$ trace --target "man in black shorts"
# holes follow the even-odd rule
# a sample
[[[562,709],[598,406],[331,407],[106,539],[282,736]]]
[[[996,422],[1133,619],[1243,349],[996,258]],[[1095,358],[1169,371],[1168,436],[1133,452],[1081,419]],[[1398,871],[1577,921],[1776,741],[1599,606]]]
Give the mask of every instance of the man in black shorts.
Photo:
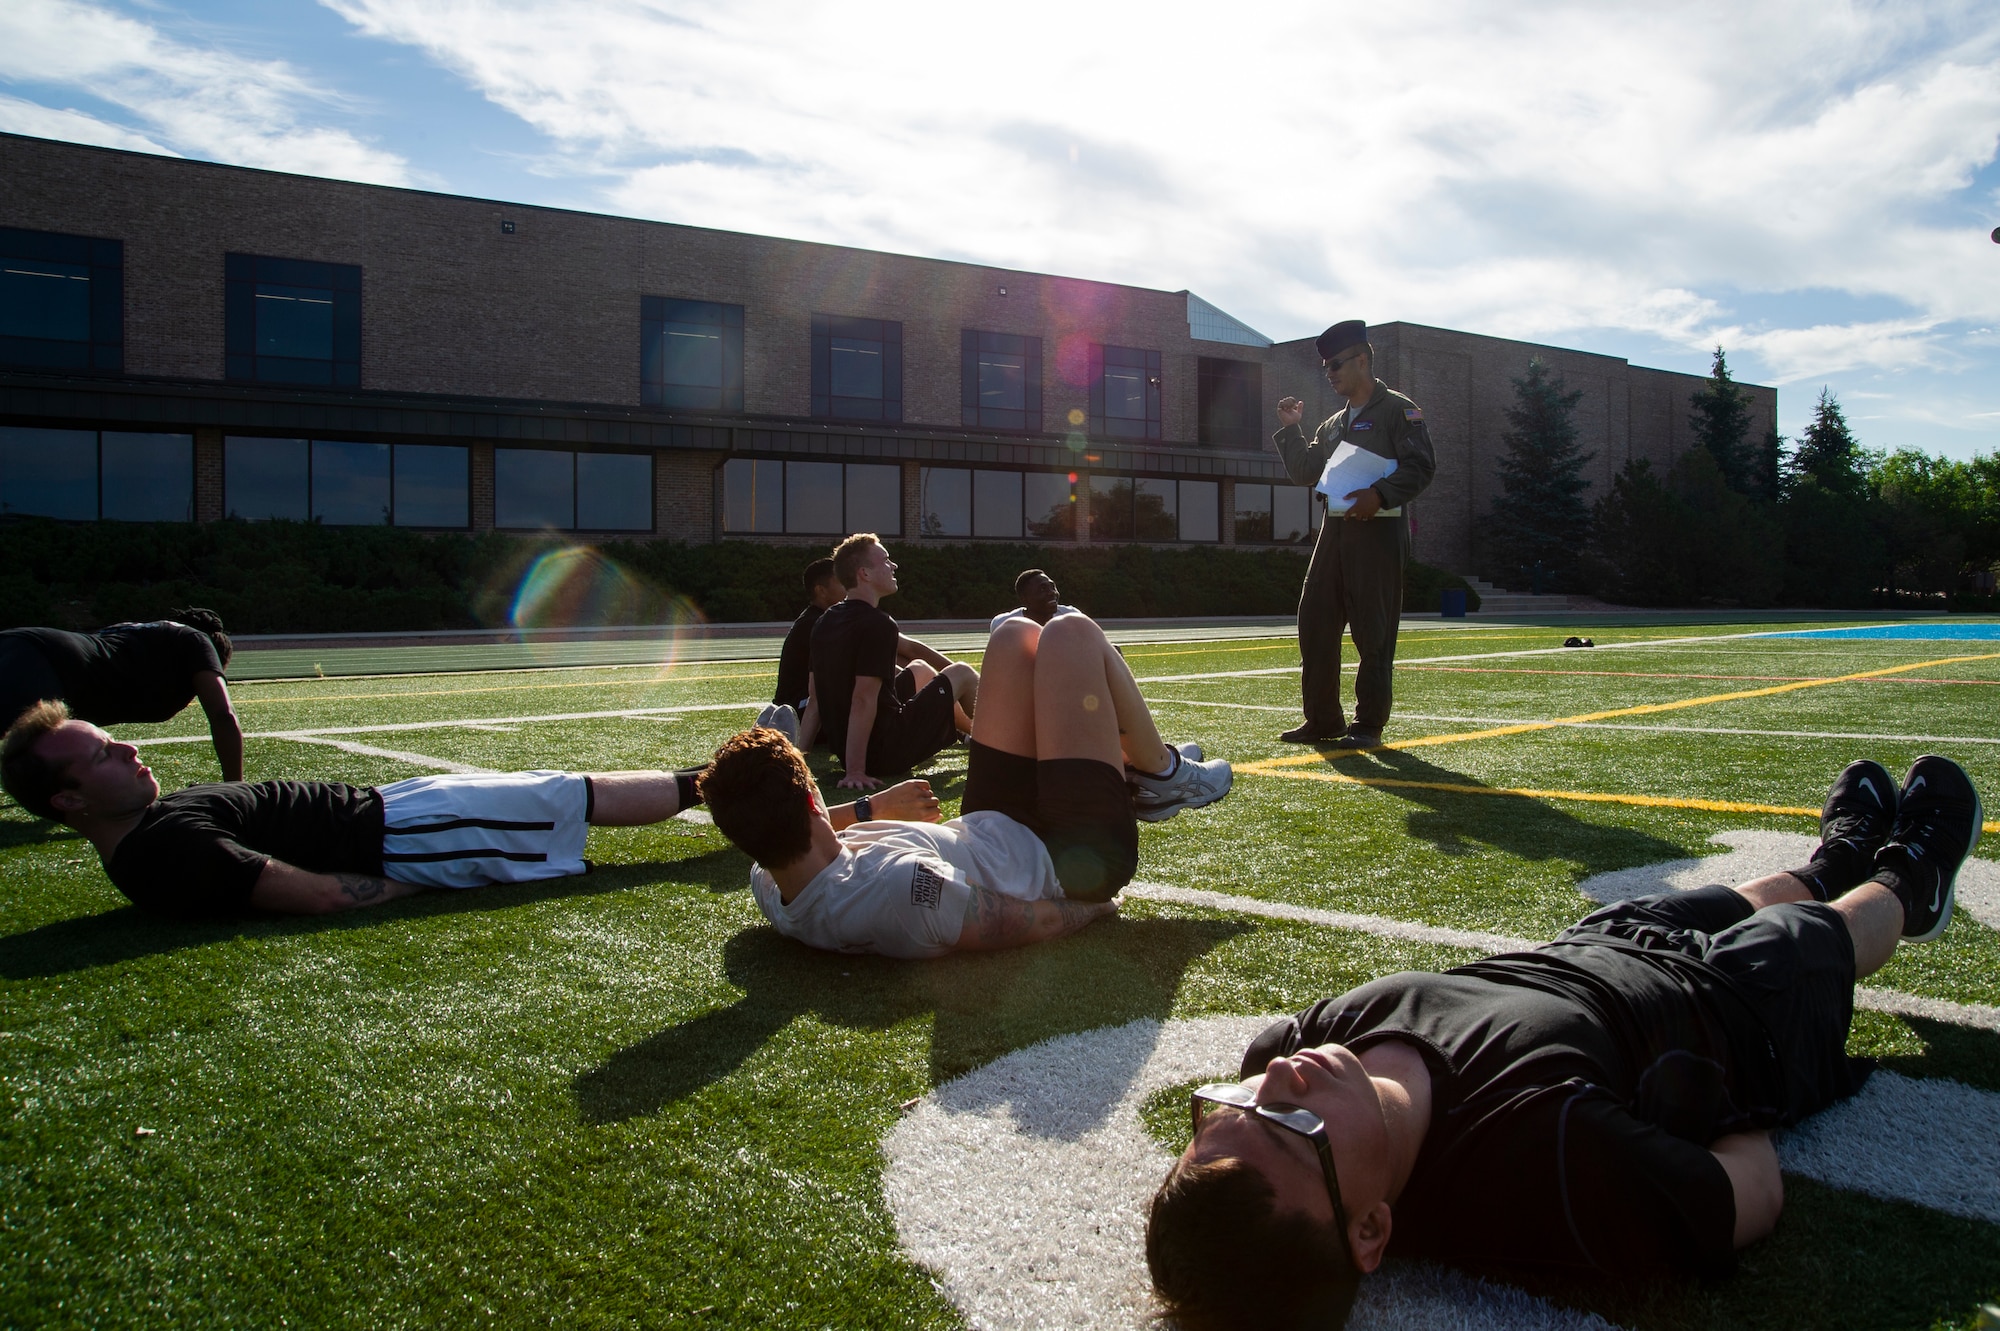
[[[0,632],[0,728],[40,701],[63,700],[76,718],[104,726],[169,720],[198,697],[207,716],[214,748],[225,782],[243,779],[243,732],[232,706],[224,674],[234,649],[221,620],[211,609],[178,609],[170,621],[117,624],[90,635],[49,628],[23,628]]]
[[[1737,1251],[1772,1231],[1784,1200],[1771,1134],[1855,1092],[1868,1067],[1844,1054],[1856,980],[1885,965],[1899,942],[1935,939],[1950,919],[1956,874],[1981,834],[1982,802],[1964,770],[1948,759],[1926,755],[1913,764],[1900,789],[1880,764],[1858,761],[1839,775],[1822,811],[1822,845],[1809,865],[1742,885],[1657,894],[1599,909],[1548,945],[1433,974],[1395,974],[1320,1003],[1264,1031],[1241,1060],[1240,1080],[1195,1091],[1195,1137],[1152,1201],[1145,1249],[1154,1287],[1181,1328],[1238,1326],[1252,1307],[1261,1326],[1341,1326],[1360,1278],[1390,1255],[1492,1266],[1521,1265],[1615,1278],[1731,1272]]]
[[[938,826],[913,826],[869,796],[853,805],[861,823],[843,830],[821,807],[810,772],[795,749],[772,729],[746,730],[719,749],[704,775],[701,788],[719,829],[755,860],[750,882],[759,907],[779,931],[814,948],[924,958],[959,949],[999,948],[1060,936],[1111,910],[1109,902],[1136,872],[1139,849],[1132,786],[1144,787],[1168,814],[1214,802],[1229,791],[1229,764],[1193,759],[1163,743],[1129,670],[1093,620],[1071,613],[1044,627],[1024,618],[1007,622],[989,639],[981,705],[976,714],[961,816]]]
[[[882,784],[880,775],[910,770],[958,740],[960,715],[975,716],[980,673],[970,665],[937,658],[937,667],[918,660],[900,669],[897,656],[904,641],[894,619],[879,609],[879,600],[897,591],[896,566],[873,533],[852,534],[837,546],[832,559],[847,597],[823,614],[812,635],[812,699],[819,716],[820,737],[844,762],[843,788],[872,789]]]
[[[40,702],[13,723],[0,743],[0,776],[9,795],[31,813],[72,826],[92,842],[112,883],[138,906],[169,916],[216,916],[252,910],[310,915],[376,904],[426,889],[541,879],[587,872],[582,853],[589,825],[625,826],[659,822],[698,802],[695,772],[638,771],[585,775],[557,772],[425,776],[372,788],[318,780],[198,785],[165,795],[133,745],[118,742],[94,725],[70,718],[63,703]]]

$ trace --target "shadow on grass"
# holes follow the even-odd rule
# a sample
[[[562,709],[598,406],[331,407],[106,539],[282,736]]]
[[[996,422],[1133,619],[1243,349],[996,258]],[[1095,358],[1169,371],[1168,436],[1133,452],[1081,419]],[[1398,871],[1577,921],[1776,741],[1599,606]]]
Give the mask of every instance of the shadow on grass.
[[[1408,832],[1446,854],[1468,854],[1477,846],[1490,846],[1526,860],[1561,859],[1580,863],[1583,876],[1688,856],[1683,846],[1635,829],[1589,821],[1571,814],[1550,801],[1531,797],[1494,795],[1487,784],[1404,751],[1384,750],[1362,754],[1326,755],[1337,771],[1349,777],[1413,783],[1374,787],[1420,807],[1407,817]],[[1462,793],[1435,786],[1462,787]]]
[[[0,851],[22,846],[81,840],[82,834],[60,823],[30,817],[25,814],[21,817],[0,819]]]
[[[233,919],[177,920],[150,914],[131,906],[52,923],[0,938],[0,979],[46,978],[199,947],[236,938],[269,938],[342,930],[370,929],[394,922],[471,912],[499,911],[549,900],[598,895],[653,884],[669,878],[722,890],[725,884],[740,886],[747,880],[746,859],[732,848],[712,850],[681,860],[608,865],[579,876],[461,890],[434,890],[372,908],[321,916],[250,915]]]
[[[880,1031],[914,1016],[933,1015],[930,1077],[934,1086],[1037,1040],[1146,1017],[1166,1018],[1185,969],[1207,952],[1250,927],[1238,921],[1113,917],[1066,939],[995,953],[962,953],[924,962],[816,952],[762,925],[741,931],[724,946],[724,971],[745,993],[739,1001],[631,1044],[574,1081],[580,1112],[585,1122],[605,1124],[648,1115],[729,1075],[797,1017],[808,1014],[836,1027]]]

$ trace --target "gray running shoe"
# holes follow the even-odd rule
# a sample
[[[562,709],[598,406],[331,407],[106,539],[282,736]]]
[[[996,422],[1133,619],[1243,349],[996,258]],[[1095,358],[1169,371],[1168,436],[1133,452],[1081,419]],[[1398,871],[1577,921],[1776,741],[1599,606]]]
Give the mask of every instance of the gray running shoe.
[[[1198,742],[1188,741],[1175,744],[1171,746],[1179,751],[1183,757],[1198,762],[1202,761],[1204,757],[1204,751]]]
[[[1171,818],[1183,809],[1202,807],[1220,800],[1228,793],[1233,782],[1233,769],[1226,759],[1205,760],[1188,756],[1182,748],[1182,757],[1174,773],[1166,778],[1157,777],[1128,768],[1135,817],[1142,821],[1157,822]]]
[[[796,747],[799,739],[799,717],[794,708],[788,704],[774,703],[765,707],[760,713],[755,723],[757,727],[775,729],[784,735]]]

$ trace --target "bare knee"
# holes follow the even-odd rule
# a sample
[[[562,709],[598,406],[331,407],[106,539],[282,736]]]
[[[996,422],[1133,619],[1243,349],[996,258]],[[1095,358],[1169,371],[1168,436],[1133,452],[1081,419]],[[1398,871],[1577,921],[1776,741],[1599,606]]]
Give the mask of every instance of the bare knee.
[[[976,693],[980,678],[977,669],[965,662],[954,662],[947,666],[943,672],[944,676],[951,682],[955,698],[961,701]]]
[[[1814,899],[1813,894],[1795,874],[1780,872],[1741,884],[1732,889],[1750,901],[1754,909],[1762,909],[1770,906]]]
[[[920,690],[936,677],[937,671],[926,662],[913,661],[905,668],[910,676],[915,690]]]

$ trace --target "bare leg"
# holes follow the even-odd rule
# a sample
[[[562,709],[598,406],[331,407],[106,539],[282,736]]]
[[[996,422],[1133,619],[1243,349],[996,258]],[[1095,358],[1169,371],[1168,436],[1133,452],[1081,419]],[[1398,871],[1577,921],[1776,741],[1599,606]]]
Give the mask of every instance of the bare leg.
[[[1737,886],[1733,890],[1749,899],[1756,909],[1792,902],[1814,899],[1810,890],[1793,874],[1782,872],[1766,876]]]
[[[976,742],[993,749],[1023,757],[1036,758],[1036,673],[1042,627],[1024,618],[1007,621],[991,635],[985,654],[985,668],[980,690],[984,696],[970,730]]]
[[[676,774],[665,771],[628,771],[591,774],[592,806],[590,823],[601,826],[632,826],[656,823],[673,817],[680,810]]]
[[[1879,882],[1869,881],[1851,890],[1832,903],[1832,908],[1842,916],[1854,945],[1857,980],[1881,968],[1893,955],[1905,925],[1905,910],[1893,892]]]
[[[928,664],[922,661],[912,661],[905,668],[911,676],[913,693],[919,691],[933,680],[938,672]]]
[[[977,669],[963,662],[953,662],[946,666],[943,673],[951,681],[958,713],[963,718],[976,717],[980,683],[980,675]],[[970,728],[968,720],[962,728]]]
[[[1035,717],[1037,753],[1040,758],[1092,758],[1120,768],[1128,761],[1141,771],[1160,772],[1171,761],[1127,666],[1094,622],[1079,614],[1059,616],[1044,627],[1035,672]]]

